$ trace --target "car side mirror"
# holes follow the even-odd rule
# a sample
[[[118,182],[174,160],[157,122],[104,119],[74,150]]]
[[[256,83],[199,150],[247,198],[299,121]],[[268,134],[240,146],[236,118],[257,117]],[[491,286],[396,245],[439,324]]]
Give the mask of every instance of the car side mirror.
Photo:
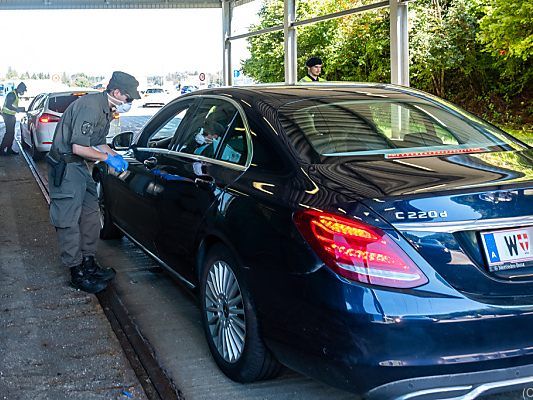
[[[114,150],[128,150],[132,143],[134,134],[132,131],[126,131],[118,134],[112,139],[111,146]]]

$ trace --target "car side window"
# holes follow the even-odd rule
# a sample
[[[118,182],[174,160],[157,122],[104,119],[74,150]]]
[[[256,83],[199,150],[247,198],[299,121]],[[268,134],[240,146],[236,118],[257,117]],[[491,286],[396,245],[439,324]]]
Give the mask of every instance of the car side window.
[[[156,115],[155,121],[151,121],[144,129],[138,141],[138,146],[143,147],[162,148],[166,149],[170,147],[172,140],[176,134],[181,123],[194,101],[182,101],[168,107]]]
[[[47,97],[43,94],[39,94],[41,95],[36,96],[28,108],[29,111],[33,111],[42,108],[44,100]]]
[[[215,158],[217,154],[217,150],[227,134],[234,131],[239,124],[243,128],[242,119],[238,110],[232,103],[223,99],[211,98],[203,98],[194,115],[191,119],[188,129],[180,139],[175,149],[180,152],[199,155],[210,158]],[[239,161],[240,157],[234,154],[230,156],[231,149],[226,142],[227,149],[225,158]],[[244,135],[244,130],[242,130],[242,135]]]
[[[228,132],[227,132],[219,149],[218,158],[225,161],[241,165],[245,165],[248,154],[248,148],[246,138],[246,132],[242,118],[239,112],[236,111],[233,118],[229,126]]]

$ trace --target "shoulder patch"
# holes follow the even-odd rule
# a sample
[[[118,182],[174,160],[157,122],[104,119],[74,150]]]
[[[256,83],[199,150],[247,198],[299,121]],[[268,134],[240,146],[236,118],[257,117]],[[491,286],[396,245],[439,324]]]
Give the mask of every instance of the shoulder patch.
[[[85,120],[81,126],[81,131],[83,135],[90,135],[94,132],[93,131],[94,128],[92,123]]]

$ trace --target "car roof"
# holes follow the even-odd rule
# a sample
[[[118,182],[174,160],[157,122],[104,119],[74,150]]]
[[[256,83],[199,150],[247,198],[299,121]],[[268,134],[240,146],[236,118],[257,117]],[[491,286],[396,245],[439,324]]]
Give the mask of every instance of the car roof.
[[[323,83],[297,83],[293,85],[281,84],[262,84],[251,86],[237,86],[212,88],[196,91],[183,96],[198,96],[211,94],[224,95],[241,98],[245,100],[254,102],[260,99],[265,103],[276,109],[286,104],[307,99],[344,96],[348,96],[352,99],[370,100],[375,99],[411,99],[418,98],[443,104],[443,100],[422,91],[402,86],[380,83],[329,82]]]

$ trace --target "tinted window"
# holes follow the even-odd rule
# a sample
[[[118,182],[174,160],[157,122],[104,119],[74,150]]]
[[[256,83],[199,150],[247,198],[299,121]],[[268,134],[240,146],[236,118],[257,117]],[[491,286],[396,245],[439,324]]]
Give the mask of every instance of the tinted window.
[[[164,92],[163,89],[155,88],[150,88],[152,89],[147,89],[146,92],[147,94],[162,93]]]
[[[222,141],[224,150],[220,154],[219,158],[232,162],[244,164],[247,153],[245,139],[245,132],[241,115],[233,104],[225,100],[210,98],[204,98],[191,119],[188,130],[180,140],[177,146],[177,150],[181,152],[200,155],[206,157],[214,158]]]
[[[445,109],[428,102],[418,101],[411,102],[387,100],[342,100],[332,98],[328,99],[311,99],[293,103],[280,109],[280,118],[285,128],[290,132],[300,131],[318,154],[329,156],[338,155],[392,154],[405,152],[406,149],[417,149],[415,151],[461,149],[467,151],[473,148],[487,152],[494,146],[503,146],[509,144],[502,133],[487,124],[483,124],[466,116],[458,116]]]
[[[193,102],[191,99],[187,101],[182,101],[171,104],[161,110],[154,119],[152,119],[144,129],[137,143],[141,147],[148,147],[169,148],[170,144],[178,129],[182,121],[185,117],[189,109]]]
[[[65,111],[68,106],[79,98],[85,94],[71,95],[63,95],[50,97],[48,103],[48,109],[55,112],[62,113]]]

